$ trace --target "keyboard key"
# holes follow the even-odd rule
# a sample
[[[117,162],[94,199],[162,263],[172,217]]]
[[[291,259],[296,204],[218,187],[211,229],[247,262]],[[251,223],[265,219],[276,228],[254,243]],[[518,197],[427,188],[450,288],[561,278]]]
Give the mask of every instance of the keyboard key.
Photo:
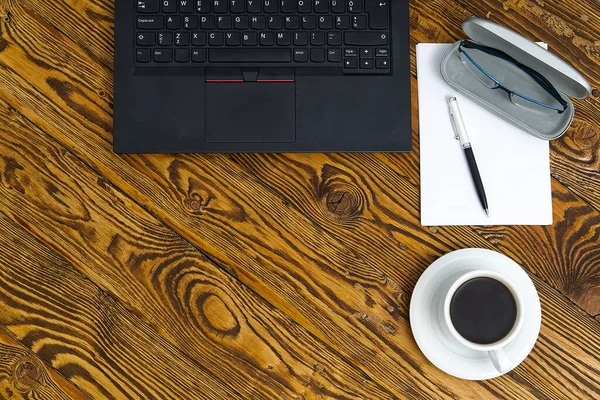
[[[187,32],[178,32],[174,34],[175,40],[175,45],[178,46],[188,46],[190,43],[190,34]]]
[[[177,7],[176,0],[162,0],[162,11],[165,13],[174,13],[177,11]]]
[[[137,49],[136,52],[136,61],[142,63],[147,63],[151,61],[151,49],[147,48],[143,48],[141,49]]]
[[[196,0],[196,11],[199,13],[206,13],[210,12],[210,4],[211,0]]]
[[[311,35],[311,45],[316,46],[321,46],[325,45],[325,33],[323,32],[312,32]]]
[[[350,17],[348,16],[340,16],[336,17],[336,28],[338,29],[345,30],[350,28]]]
[[[207,30],[211,30],[215,28],[215,21],[214,16],[210,15],[211,16],[202,16],[200,19],[200,27],[203,29]]]
[[[367,17],[362,15],[360,16],[354,16],[353,19],[353,29],[362,30],[363,30],[367,28]]]
[[[229,0],[229,9],[231,13],[243,13],[245,9],[244,4],[244,0]]]
[[[283,18],[280,16],[269,16],[268,19],[268,28],[274,30],[279,30],[283,28]]]
[[[217,25],[218,29],[229,30],[227,29],[232,29],[232,17],[228,15],[224,16],[218,16],[217,19]]]
[[[300,18],[297,16],[286,16],[285,19],[285,28],[291,30],[299,29],[300,25]]]
[[[244,32],[243,35],[242,41],[244,46],[256,46],[258,43],[258,36],[256,32]]]
[[[192,45],[197,46],[205,46],[207,43],[207,36],[205,32],[193,32],[192,35]]]
[[[317,25],[317,22],[316,17],[311,15],[312,16],[303,16],[302,19],[302,28],[306,30],[311,30],[316,29]]]
[[[227,32],[225,35],[225,41],[226,45],[231,46],[237,46],[241,45],[241,36],[240,32]]]
[[[136,44],[140,46],[151,46],[155,44],[155,34],[152,32],[138,32],[136,38]]]
[[[264,12],[267,13],[277,13],[278,11],[278,0],[264,0],[263,7]]]
[[[173,61],[172,56],[172,49],[154,49],[153,54],[154,61],[158,63],[165,63]]]
[[[167,19],[167,25],[166,23],[167,29],[170,29],[174,30],[182,28],[181,27],[181,16],[176,15],[178,16],[168,16]]]
[[[249,17],[247,16],[236,16],[234,19],[234,28],[240,30],[244,30],[249,28]]]
[[[345,68],[350,69],[357,69],[358,67],[358,59],[354,58],[347,58],[349,59],[345,59],[344,64]]]
[[[193,15],[191,16],[184,16],[183,19],[183,25],[184,29],[192,30],[198,28],[198,20],[197,16]]]
[[[258,30],[262,30],[266,29],[266,20],[265,16],[260,15],[262,16],[252,16],[251,19],[251,25],[252,29]]]
[[[297,0],[281,0],[281,12],[284,13],[293,13],[295,10],[295,1]]]
[[[252,13],[260,13],[262,10],[261,0],[246,0],[247,2],[247,12]]]
[[[360,60],[360,68],[363,69],[372,69],[373,67],[373,60],[369,59],[362,59],[364,60]]]
[[[328,29],[332,29],[333,27],[333,17],[328,15],[329,16],[321,16],[318,18],[319,28],[327,30]]]
[[[229,0],[213,0],[212,7],[213,5],[213,11],[216,13],[226,13],[227,11],[227,1]]]
[[[306,32],[295,32],[294,35],[294,45],[299,46],[303,46],[308,45],[308,33]]]
[[[146,29],[150,30],[161,29],[163,28],[163,16],[149,16],[147,17],[138,17],[137,20],[137,25],[136,25],[138,29]]]
[[[159,1],[157,0],[137,0],[137,11],[140,13],[158,13],[159,11]]]
[[[275,36],[273,32],[261,32],[259,36],[259,42],[261,46],[271,46],[275,44]]]
[[[300,48],[302,49],[294,49],[294,61],[299,62],[307,62],[308,60],[308,49],[304,48]]]
[[[388,1],[376,0],[365,0],[365,10],[369,15],[369,25],[371,29],[378,30],[383,30],[388,28],[389,21],[388,10]]]
[[[345,0],[330,0],[330,4],[331,10],[334,13],[344,13],[346,10],[346,5]]]
[[[376,68],[379,69],[385,69],[389,68],[389,59],[385,58],[377,58],[376,61]]]
[[[179,11],[182,13],[192,13],[194,8],[193,4],[193,0],[179,0]]]
[[[376,57],[388,57],[389,55],[389,50],[386,48],[377,48],[375,53]]]
[[[290,62],[291,60],[290,50],[288,49],[273,48],[257,49],[229,48],[223,48],[219,49],[209,49],[209,62],[216,62],[226,63],[231,62],[245,62],[249,63],[254,62]]]
[[[321,48],[315,48],[311,49],[311,61],[314,62],[324,62],[325,60],[325,49]]]
[[[327,13],[329,10],[328,4],[328,0],[314,0],[314,11],[317,13]]]
[[[191,54],[192,62],[199,63],[206,62],[206,50],[202,49],[192,49]]]
[[[342,33],[340,32],[329,32],[328,35],[327,39],[328,45],[334,46],[338,46],[342,44]]]
[[[345,51],[345,56],[348,57],[358,57],[358,49],[354,48],[346,48]]]
[[[363,59],[372,59],[373,57],[373,49],[367,48],[362,48],[364,49],[360,49],[360,58]]]
[[[218,46],[223,45],[224,41],[224,36],[222,32],[210,32],[208,36],[208,42],[210,46]]]
[[[300,13],[310,13],[311,11],[311,0],[297,0],[297,11]]]
[[[376,46],[387,45],[388,41],[388,37],[387,33],[373,32],[345,32],[344,36],[345,44],[347,45],[370,46]]]
[[[362,8],[362,0],[348,0],[348,12],[353,13],[360,13],[363,11]]]
[[[157,44],[160,46],[171,46],[173,41],[172,33],[170,32],[159,32],[157,35]]]
[[[342,60],[342,50],[339,48],[331,48],[327,50],[328,56],[328,61],[331,62],[341,62]]]
[[[175,61],[178,62],[188,62],[190,61],[190,57],[189,50],[187,49],[175,49]]]
[[[282,46],[287,46],[291,45],[292,40],[291,39],[291,32],[278,32],[277,35],[277,45]]]

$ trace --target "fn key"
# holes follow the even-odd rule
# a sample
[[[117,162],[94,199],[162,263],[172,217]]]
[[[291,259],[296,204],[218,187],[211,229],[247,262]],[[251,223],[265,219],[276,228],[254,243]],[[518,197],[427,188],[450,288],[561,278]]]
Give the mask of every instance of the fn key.
[[[147,63],[151,61],[151,49],[147,48],[143,48],[141,49],[137,49],[136,52],[136,61],[142,63]]]

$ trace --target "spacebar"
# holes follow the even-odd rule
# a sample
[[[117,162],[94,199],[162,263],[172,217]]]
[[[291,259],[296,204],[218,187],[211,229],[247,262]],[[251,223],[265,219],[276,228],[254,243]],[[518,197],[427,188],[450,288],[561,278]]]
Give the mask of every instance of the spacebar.
[[[237,49],[239,48],[230,49],[224,48],[226,49],[209,49],[209,62],[219,62],[223,63],[236,62],[291,62],[291,53],[290,49]]]

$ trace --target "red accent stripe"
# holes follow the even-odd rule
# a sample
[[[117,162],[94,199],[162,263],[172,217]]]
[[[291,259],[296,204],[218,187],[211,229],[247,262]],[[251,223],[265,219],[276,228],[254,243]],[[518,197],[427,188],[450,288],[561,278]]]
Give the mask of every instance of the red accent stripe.
[[[242,83],[245,81],[241,80],[237,80],[231,79],[230,80],[224,79],[207,79],[206,82],[209,83]]]
[[[284,79],[276,79],[272,80],[257,80],[257,82],[262,83],[286,83],[295,82],[294,80]]]

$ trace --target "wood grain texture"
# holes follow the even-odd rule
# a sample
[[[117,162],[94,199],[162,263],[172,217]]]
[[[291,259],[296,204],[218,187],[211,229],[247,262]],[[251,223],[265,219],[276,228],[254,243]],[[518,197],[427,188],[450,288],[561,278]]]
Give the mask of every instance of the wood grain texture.
[[[18,227],[4,215],[0,213],[0,247],[4,249],[0,256],[0,280],[4,283],[0,289],[0,300],[3,305],[0,324],[22,343],[90,396],[109,398],[173,398],[188,399],[241,398],[234,390],[224,388],[224,384],[193,362],[158,335],[146,324],[125,309],[107,293],[97,287],[65,260],[42,246],[35,239]],[[36,372],[28,371],[32,378]],[[60,197],[60,190],[53,193]]]
[[[77,298],[90,291],[94,297],[107,298],[111,325],[119,326],[115,320],[126,320],[130,333],[106,331],[106,337],[84,336],[80,342],[93,344],[95,340],[125,342],[132,348],[157,348],[173,346],[188,355],[189,360],[220,377],[224,384],[233,386],[244,398],[311,398],[321,396],[338,398],[393,397],[384,390],[313,338],[303,329],[261,300],[237,281],[216,267],[186,242],[144,211],[16,113],[0,108],[0,169],[2,176],[0,207],[23,227],[50,245],[60,241],[61,247],[55,250],[75,265],[78,271],[99,285],[91,289],[78,281],[72,284],[85,287],[64,289],[65,293],[75,292]],[[131,326],[144,326],[143,322],[161,335],[153,345]],[[80,326],[103,324],[104,304],[100,304],[96,315],[79,322]],[[111,392],[118,386],[94,376],[101,383],[98,388],[89,387],[90,393],[103,394],[102,387]],[[10,327],[18,322],[20,304],[0,323]],[[33,346],[34,333],[14,332],[26,345]],[[145,321],[139,321],[125,313],[117,304],[124,304],[136,315],[141,315]],[[135,359],[127,362],[140,369],[145,365]],[[49,298],[65,296],[59,291],[50,293]],[[72,305],[43,308],[72,309]],[[181,366],[187,377],[194,373]],[[231,398],[218,393],[211,398]],[[74,315],[72,320],[81,320],[84,316]],[[90,363],[83,358],[77,365]],[[190,391],[190,398],[200,395]],[[41,256],[27,256],[37,260]]]
[[[52,368],[48,367],[39,357],[24,347],[7,333],[4,329],[0,327],[0,398],[14,400],[38,398],[52,400],[65,400],[69,399],[78,400],[88,399],[87,396]]]
[[[479,398],[598,398],[598,322],[583,313],[578,306],[593,315],[598,303],[598,255],[597,148],[590,144],[598,134],[597,96],[577,103],[578,113],[572,132],[587,131],[562,153],[552,148],[556,225],[549,228],[461,228],[425,229],[418,224],[418,146],[416,101],[413,110],[415,152],[408,155],[303,155],[250,157],[204,156],[122,156],[111,153],[112,104],[111,2],[52,1],[48,2],[0,0],[0,13],[8,17],[0,25],[0,96],[13,108],[4,118],[12,124],[10,139],[2,139],[2,150],[17,163],[3,163],[0,208],[23,228],[52,248],[170,343],[246,398],[340,397]],[[410,292],[422,270],[440,254],[459,247],[485,247],[503,251],[528,268],[534,275],[546,314],[539,343],[529,359],[512,373],[490,382],[464,382],[444,375],[425,360],[412,339],[406,316]],[[459,24],[470,14],[485,16],[548,42],[551,48],[585,68],[588,79],[598,88],[596,41],[598,14],[590,0],[562,8],[544,1],[411,2],[412,41],[452,41],[464,37]],[[234,338],[208,330],[206,326],[225,332],[235,321],[248,328]],[[211,292],[200,307],[214,317],[203,320],[197,313],[198,292]],[[568,295],[575,305],[564,299],[557,289]],[[232,318],[215,318],[231,311]],[[150,217],[136,202],[157,217]]]
[[[463,397],[478,397],[483,393],[493,390],[473,382],[452,385],[456,380],[445,375],[426,362],[412,340],[406,320],[397,320],[397,313],[406,312],[408,298],[397,290],[397,286],[378,271],[363,262],[330,237],[318,230],[304,217],[264,190],[255,180],[244,173],[224,156],[213,156],[196,164],[197,157],[117,157],[100,143],[80,153],[102,157],[102,161],[86,159],[117,182],[126,184],[126,190],[168,222],[177,225],[180,232],[234,273],[243,281],[326,343],[330,344],[367,374],[400,396],[414,395],[416,387],[421,395],[431,397],[459,395]],[[42,95],[31,96],[27,101],[35,101],[37,113],[26,113],[29,119],[50,124],[60,120],[61,129],[51,129],[63,141],[62,132],[71,135],[75,148],[84,143],[79,139],[81,127],[69,131],[70,121],[77,120],[68,105],[63,116],[47,114],[48,118],[40,119],[56,104],[65,104],[59,93],[57,101],[51,103]],[[519,392],[533,396],[534,389],[525,384],[514,382],[510,385],[498,385],[496,396],[510,397]],[[66,243],[74,240],[65,238],[63,233],[53,231],[46,234],[45,242],[59,234]],[[3,76],[19,79],[15,71],[7,68]],[[228,187],[245,188],[242,192],[228,191]],[[18,57],[15,45],[6,48]],[[94,276],[94,282],[101,281],[103,276]],[[20,80],[19,86],[32,87]],[[289,231],[288,226],[295,226],[297,231]],[[113,173],[107,169],[115,162]],[[365,296],[364,287],[370,291],[369,296]],[[82,247],[77,245],[69,253]],[[100,118],[87,118],[86,122]],[[15,91],[17,97],[24,93]],[[35,234],[40,235],[39,225]],[[135,172],[138,167],[143,173]]]

